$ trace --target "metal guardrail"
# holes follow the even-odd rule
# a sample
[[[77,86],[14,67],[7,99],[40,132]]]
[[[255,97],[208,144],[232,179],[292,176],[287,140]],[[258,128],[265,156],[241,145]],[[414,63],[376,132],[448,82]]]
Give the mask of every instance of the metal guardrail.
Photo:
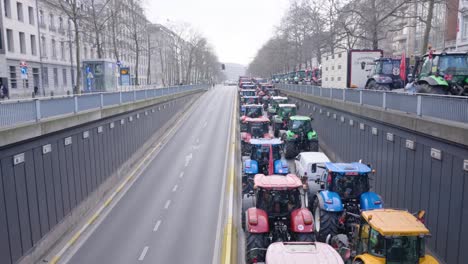
[[[468,123],[468,98],[460,96],[453,96],[426,94],[410,94],[387,91],[361,90],[351,89],[324,88],[319,86],[286,84],[277,84],[278,88],[298,93],[305,95],[309,95],[341,101],[376,107],[386,110],[394,110],[423,117],[429,117],[464,123]]]
[[[26,123],[33,122],[38,122],[44,119],[64,115],[71,115],[95,109],[102,109],[118,105],[140,101],[194,90],[205,89],[209,86],[202,83],[198,85],[187,85],[161,88],[136,90],[132,91],[111,92],[64,96],[48,97],[33,99],[11,100],[0,102],[0,129],[8,127],[12,127]]]

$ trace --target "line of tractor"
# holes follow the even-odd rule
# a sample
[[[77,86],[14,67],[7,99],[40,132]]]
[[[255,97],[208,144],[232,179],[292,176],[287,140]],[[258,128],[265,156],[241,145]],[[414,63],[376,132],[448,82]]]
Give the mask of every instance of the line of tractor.
[[[323,153],[319,151],[319,138],[313,127],[313,117],[297,115],[297,108],[271,84],[260,79],[239,77],[240,120],[242,167],[242,204],[241,221],[245,236],[245,263],[328,263],[438,263],[435,258],[425,252],[425,239],[431,234],[424,224],[424,211],[411,213],[406,210],[385,208],[381,196],[371,190],[371,184],[376,174],[370,165],[363,162],[334,163]]]

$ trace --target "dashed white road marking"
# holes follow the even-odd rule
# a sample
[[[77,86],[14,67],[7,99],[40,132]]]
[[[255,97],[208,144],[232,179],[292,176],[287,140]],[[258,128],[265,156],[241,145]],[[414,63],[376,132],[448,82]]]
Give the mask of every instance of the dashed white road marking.
[[[172,192],[175,192],[177,190],[178,186],[179,185],[175,185],[173,189],[172,188]]]
[[[192,153],[190,153],[190,154],[186,156],[185,161],[185,167],[187,167],[191,161],[193,157]]]
[[[206,128],[208,122],[206,120],[203,125],[203,128]]]
[[[172,200],[168,200],[165,205],[165,209],[168,209],[170,205],[171,201]]]
[[[160,219],[155,225],[153,231],[154,232],[156,232],[159,228],[160,224],[161,226],[162,221]]]
[[[184,176],[184,172],[181,172],[179,176],[179,178],[183,178]]]
[[[143,251],[142,251],[138,260],[141,261],[143,261],[146,255],[149,248],[147,245],[146,247],[144,247]]]

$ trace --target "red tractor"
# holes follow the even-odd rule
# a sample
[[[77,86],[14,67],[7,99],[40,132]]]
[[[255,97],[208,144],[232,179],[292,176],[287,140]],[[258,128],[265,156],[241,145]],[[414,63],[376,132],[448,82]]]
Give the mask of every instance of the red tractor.
[[[297,176],[292,174],[285,175],[274,175],[266,176],[262,174],[257,174],[254,179],[254,193],[248,196],[243,198],[242,225],[246,232],[246,263],[251,263],[264,262],[266,250],[270,244],[279,241],[283,242],[296,241],[311,242],[315,240],[313,217],[308,208],[308,202],[306,186]]]
[[[269,132],[269,124],[270,120],[264,116],[260,116],[255,118],[251,118],[244,115],[241,119],[241,124],[240,128],[241,132],[241,151],[244,156],[250,153],[250,140],[253,138],[262,138],[271,139],[272,135]]]

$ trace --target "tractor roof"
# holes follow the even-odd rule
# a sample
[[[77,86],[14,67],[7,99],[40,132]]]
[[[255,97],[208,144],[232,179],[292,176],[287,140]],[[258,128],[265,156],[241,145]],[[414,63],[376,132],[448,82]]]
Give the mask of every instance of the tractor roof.
[[[245,122],[258,123],[270,122],[270,121],[267,117],[263,116],[256,118],[246,117],[241,121]]]
[[[343,174],[353,173],[362,174],[369,173],[373,170],[366,165],[362,163],[357,162],[349,163],[337,163],[327,162],[326,164],[325,162],[326,169],[329,171],[335,172]]]
[[[256,90],[254,89],[242,89],[241,92],[256,92]]]
[[[264,138],[255,138],[250,140],[250,144],[255,145],[278,145],[283,144],[283,141],[281,139],[277,138],[268,139]]]
[[[281,175],[272,175],[266,176],[263,174],[256,174],[254,180],[255,186],[260,188],[274,190],[290,190],[302,187],[302,182],[297,176],[293,174],[289,174],[285,176]]]
[[[243,105],[243,107],[248,108],[262,108],[263,110],[263,106],[259,104],[247,104]],[[251,97],[246,96],[246,98],[250,98]]]
[[[272,96],[272,99],[275,100],[288,100],[288,97],[278,96]]]
[[[290,118],[291,120],[304,121],[311,121],[311,118],[307,116],[291,116]]]
[[[387,209],[375,209],[377,210],[363,211],[361,215],[374,229],[384,236],[390,236],[394,235],[399,236],[411,236],[426,235],[430,234],[430,232],[423,223],[418,220],[415,216],[408,212],[403,210]]]
[[[275,242],[269,246],[267,251],[266,260],[269,264],[292,263],[317,263],[338,264],[342,264],[343,262],[342,258],[336,250],[328,244],[319,242]]]
[[[291,107],[295,108],[298,107],[294,104],[279,104],[279,107]]]
[[[258,98],[258,96],[243,96],[243,98]]]

